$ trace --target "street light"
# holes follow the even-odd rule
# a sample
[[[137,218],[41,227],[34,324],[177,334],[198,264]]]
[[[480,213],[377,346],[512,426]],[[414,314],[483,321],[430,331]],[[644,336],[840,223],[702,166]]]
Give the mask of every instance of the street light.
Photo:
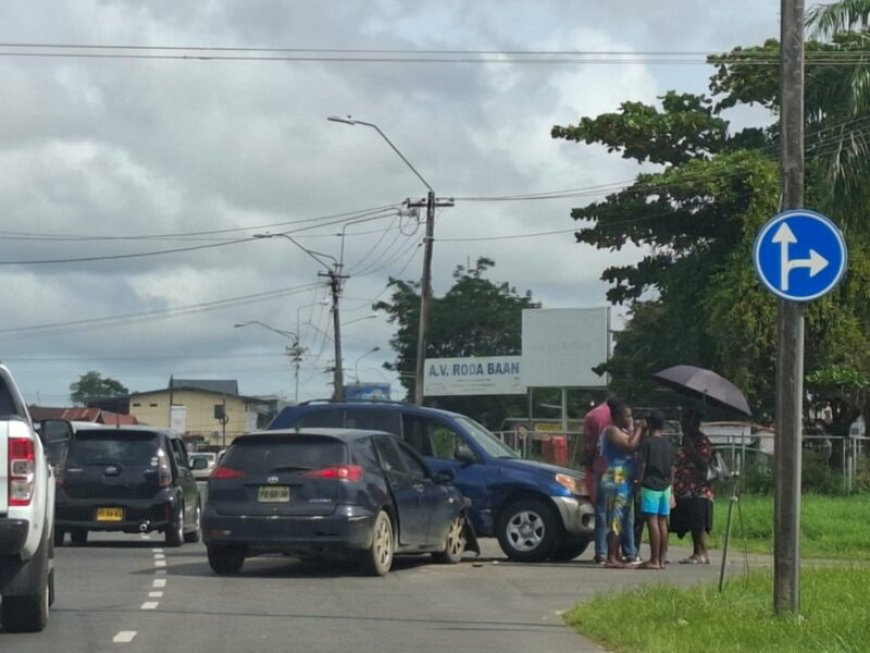
[[[291,236],[285,233],[262,233],[254,234],[253,238],[264,239],[280,237],[286,238],[312,258],[326,268],[327,274],[318,273],[318,276],[325,276],[329,278],[329,284],[332,295],[332,307],[334,327],[334,342],[336,366],[334,372],[334,391],[333,398],[338,401],[344,400],[344,386],[342,363],[339,306],[339,298],[341,291],[341,282],[347,276],[340,274],[341,265],[339,261],[330,255],[314,251],[303,246]],[[332,267],[319,257],[326,257],[333,261]]]
[[[420,314],[418,330],[415,371],[414,400],[416,404],[422,405],[424,394],[424,376],[425,354],[431,292],[431,270],[434,227],[435,193],[433,189],[401,152],[376,124],[359,120],[330,115],[327,120],[350,125],[361,125],[370,127],[376,130],[379,134],[411,170],[428,190],[427,198],[426,223],[424,242],[424,256],[421,286]]]
[[[380,351],[380,346],[376,346],[371,349],[356,359],[354,364],[355,376],[357,385],[361,384],[358,370],[358,365],[361,360],[367,356],[373,353]]]
[[[258,320],[255,320],[246,322],[234,324],[234,328],[242,328],[251,325],[258,325],[266,329],[293,340],[293,345],[285,348],[285,352],[292,357],[291,359],[294,364],[294,381],[295,385],[294,398],[295,403],[298,403],[299,383],[299,368],[301,357],[303,350],[300,346],[297,333],[290,331],[275,328]]]

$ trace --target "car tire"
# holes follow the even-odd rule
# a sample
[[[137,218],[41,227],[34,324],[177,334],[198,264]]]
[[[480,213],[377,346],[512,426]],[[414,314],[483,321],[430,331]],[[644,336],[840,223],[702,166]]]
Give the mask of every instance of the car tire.
[[[372,531],[372,546],[364,553],[363,562],[363,569],[368,575],[383,576],[389,572],[392,565],[395,541],[391,519],[385,511],[381,510],[375,519]]]
[[[74,545],[81,546],[87,543],[88,535],[88,531],[84,529],[75,529],[70,531],[70,537],[71,541]]]
[[[207,547],[207,555],[210,566],[215,573],[222,575],[235,574],[240,571],[244,563],[245,557],[243,548],[238,546],[220,545],[216,545]]]
[[[185,533],[183,539],[185,543],[198,543],[201,538],[201,507],[198,502],[196,508],[194,515],[194,528],[191,532]]]
[[[564,534],[562,539],[556,547],[551,557],[554,561],[570,561],[583,554],[591,542],[591,538],[572,538]]]
[[[183,503],[179,503],[178,511],[175,517],[167,527],[165,533],[165,544],[169,547],[180,547],[184,542],[184,507]]]
[[[464,515],[457,515],[450,523],[445,539],[444,550],[432,554],[434,561],[443,564],[456,564],[461,561],[464,553],[467,541],[465,530],[466,525]]]
[[[65,532],[61,529],[55,529],[53,535],[54,545],[57,547],[62,547],[64,543]]]
[[[0,607],[0,623],[6,632],[38,632],[44,630],[48,622],[50,605],[53,592],[53,577],[49,547],[49,543],[46,537],[36,554],[37,557],[44,557],[42,561],[35,559],[31,560],[29,564],[40,564],[43,570],[40,579],[39,585],[33,594],[13,595],[4,595]]]
[[[553,507],[543,500],[537,499],[523,499],[515,502],[502,511],[497,522],[497,538],[502,551],[512,560],[523,562],[536,562],[543,561],[550,557],[558,544],[562,529],[561,525]]]

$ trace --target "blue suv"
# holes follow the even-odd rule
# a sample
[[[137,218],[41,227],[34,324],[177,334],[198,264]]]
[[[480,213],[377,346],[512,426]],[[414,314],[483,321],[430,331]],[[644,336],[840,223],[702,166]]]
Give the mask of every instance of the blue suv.
[[[584,551],[593,537],[594,509],[585,490],[583,472],[523,459],[480,424],[461,414],[404,403],[356,401],[348,402],[313,401],[285,408],[273,420],[267,429],[330,427],[378,430],[396,434],[422,456],[433,471],[449,471],[453,476],[453,483],[471,502],[469,516],[477,536],[496,537],[502,550],[510,559],[525,562],[573,559]]]

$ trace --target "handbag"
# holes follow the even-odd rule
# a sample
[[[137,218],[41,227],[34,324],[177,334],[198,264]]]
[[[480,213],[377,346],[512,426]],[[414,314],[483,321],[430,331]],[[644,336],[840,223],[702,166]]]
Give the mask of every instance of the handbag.
[[[730,473],[721,452],[713,452],[706,471],[706,481],[724,480],[730,477]]]

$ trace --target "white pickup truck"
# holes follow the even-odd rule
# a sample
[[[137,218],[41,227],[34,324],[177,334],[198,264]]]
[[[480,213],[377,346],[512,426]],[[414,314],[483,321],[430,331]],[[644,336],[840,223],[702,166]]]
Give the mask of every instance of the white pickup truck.
[[[53,471],[47,460],[42,443],[35,431],[23,397],[7,367],[0,363],[0,597],[0,624],[6,632],[26,632],[41,631],[47,625],[49,608],[54,599],[54,545],[53,532],[55,484]]]

